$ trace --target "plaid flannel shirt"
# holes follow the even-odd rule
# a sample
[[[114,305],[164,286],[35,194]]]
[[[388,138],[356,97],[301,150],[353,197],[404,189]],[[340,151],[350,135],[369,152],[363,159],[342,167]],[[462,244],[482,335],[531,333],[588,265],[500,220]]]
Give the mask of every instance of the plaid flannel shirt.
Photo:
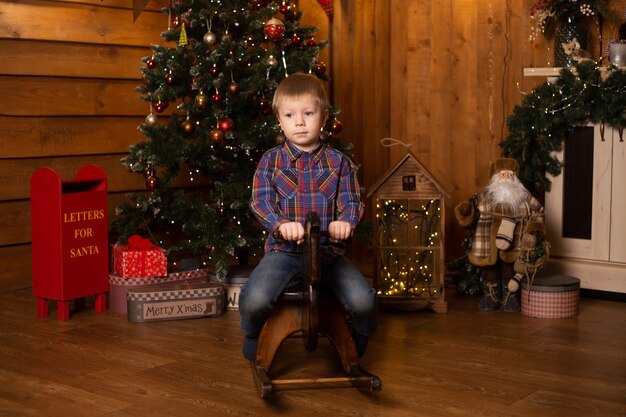
[[[354,165],[350,159],[339,151],[322,144],[310,152],[302,151],[287,141],[282,145],[272,148],[265,153],[259,162],[254,176],[250,206],[253,213],[259,221],[270,233],[265,245],[265,251],[301,252],[301,248],[294,242],[277,241],[271,234],[284,222],[297,221],[304,225],[308,212],[315,211],[319,216],[321,230],[327,230],[331,221],[340,220],[356,226],[363,216],[364,207]],[[333,246],[331,251],[335,254],[343,254],[343,245]],[[327,253],[329,248],[322,237],[323,251]]]

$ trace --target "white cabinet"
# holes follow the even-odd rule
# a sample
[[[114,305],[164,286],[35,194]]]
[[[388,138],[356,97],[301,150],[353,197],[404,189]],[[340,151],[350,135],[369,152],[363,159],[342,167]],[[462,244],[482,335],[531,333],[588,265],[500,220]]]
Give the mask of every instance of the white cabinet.
[[[621,138],[617,130],[605,126],[603,134],[600,124],[576,128],[564,143],[564,149],[555,156],[566,164],[560,176],[549,178],[553,185],[545,197],[546,222],[548,239],[551,244],[550,259],[546,267],[547,272],[571,275],[580,278],[582,287],[596,290],[626,293],[626,138]]]

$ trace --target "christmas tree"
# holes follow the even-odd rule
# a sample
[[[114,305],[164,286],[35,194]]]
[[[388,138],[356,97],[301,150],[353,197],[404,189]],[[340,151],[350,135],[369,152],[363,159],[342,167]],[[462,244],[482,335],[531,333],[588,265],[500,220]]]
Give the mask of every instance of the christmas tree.
[[[302,14],[292,2],[279,3],[259,0],[172,0],[164,11],[168,16],[168,28],[161,36],[171,46],[153,45],[151,55],[143,58],[143,83],[138,89],[142,99],[150,103],[150,113],[139,127],[146,140],[133,145],[122,161],[128,169],[145,177],[148,191],[128,195],[130,201],[117,207],[114,229],[122,243],[132,234],[143,234],[167,249],[170,259],[192,257],[213,266],[218,277],[224,277],[232,262],[246,263],[249,257],[261,255],[266,234],[251,215],[248,204],[252,179],[257,162],[265,151],[284,142],[271,108],[274,89],[283,78],[295,72],[310,72],[327,80],[325,64],[318,60],[319,51],[328,43],[314,38],[318,28],[298,26]],[[349,148],[339,142],[340,123],[332,110],[325,131],[329,143],[345,151]]]

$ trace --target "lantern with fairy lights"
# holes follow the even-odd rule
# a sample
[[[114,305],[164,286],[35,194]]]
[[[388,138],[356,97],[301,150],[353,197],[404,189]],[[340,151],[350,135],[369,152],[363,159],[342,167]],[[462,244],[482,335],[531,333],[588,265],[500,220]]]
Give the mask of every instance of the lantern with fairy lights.
[[[444,297],[444,198],[449,195],[409,151],[401,161],[374,184],[368,196],[372,198],[375,209],[373,236],[376,261],[374,280],[379,299],[383,305],[410,310],[429,308],[440,313],[447,312],[447,304]]]

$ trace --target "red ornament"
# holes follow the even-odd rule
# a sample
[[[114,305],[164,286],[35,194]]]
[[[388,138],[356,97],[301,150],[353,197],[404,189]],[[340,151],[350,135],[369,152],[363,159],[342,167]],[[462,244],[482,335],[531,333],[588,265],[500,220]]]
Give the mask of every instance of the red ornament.
[[[155,59],[154,61],[154,57],[150,57],[146,62],[146,67],[152,69],[156,67],[156,64],[157,66]]]
[[[317,44],[315,40],[315,39],[311,38],[313,39],[308,40],[307,45],[311,47],[315,47]]]
[[[283,22],[276,18],[272,18],[265,23],[264,28],[264,34],[266,37],[268,39],[275,42],[281,40],[284,35],[285,29]]]
[[[144,178],[148,179],[150,177],[154,177],[155,175],[155,170],[152,166],[148,166],[144,169],[143,174]]]
[[[209,138],[212,142],[217,143],[221,143],[224,138],[224,134],[221,130],[217,129],[215,129],[210,132]]]
[[[218,122],[218,126],[221,131],[226,132],[232,130],[234,127],[234,121],[230,118],[227,118],[223,119]]]
[[[145,184],[147,189],[151,191],[154,191],[159,185],[159,181],[157,177],[153,176],[147,178]]]
[[[316,75],[321,76],[323,76],[326,72],[326,64],[322,62],[319,62],[316,66],[315,71]]]
[[[297,17],[297,13],[296,6],[293,2],[289,1],[287,2],[283,2],[281,6],[279,7],[279,11],[283,14],[286,19],[291,20],[295,19]]]
[[[219,75],[220,70],[214,63],[213,67],[210,68],[210,71],[211,75],[215,76]]]
[[[295,33],[294,33],[291,38],[293,44],[299,44],[301,42],[301,38]]]
[[[216,213],[221,217],[225,217],[227,213],[224,205],[222,202],[218,202],[216,208]]]
[[[261,99],[260,99],[259,103],[261,111],[264,115],[268,115],[271,114],[272,110],[270,103],[265,99],[263,98]]]
[[[339,120],[335,119],[331,122],[330,129],[329,129],[332,134],[339,134],[342,130],[342,124]]]
[[[259,9],[267,7],[268,3],[268,1],[266,0],[257,0],[251,2],[251,8],[254,9]]]
[[[157,113],[161,113],[167,108],[169,104],[169,100],[159,100],[158,102],[153,104],[153,107]]]
[[[212,95],[212,101],[217,104],[221,102],[223,98],[221,94],[217,93],[216,93]]]
[[[164,78],[165,83],[171,86],[172,85],[174,84],[176,80],[174,75],[170,72],[171,73],[166,74]]]

